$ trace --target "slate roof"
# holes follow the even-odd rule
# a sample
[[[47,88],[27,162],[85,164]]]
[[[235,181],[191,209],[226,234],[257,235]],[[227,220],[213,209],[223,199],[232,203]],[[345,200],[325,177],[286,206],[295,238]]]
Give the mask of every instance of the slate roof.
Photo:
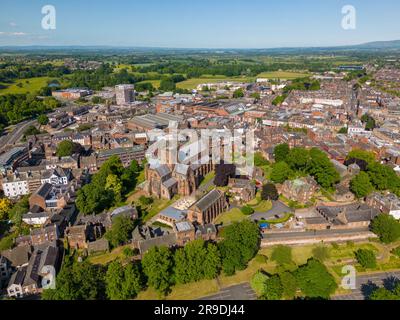
[[[171,172],[170,168],[166,165],[161,165],[159,166],[155,169],[156,171],[160,176],[162,178],[170,174]]]
[[[169,217],[170,218],[178,221],[184,219],[186,216],[187,211],[180,210],[173,207],[169,207],[160,212],[160,215]]]
[[[192,207],[196,207],[203,211],[207,209],[211,206],[220,198],[221,198],[222,194],[219,190],[214,189],[207,194],[205,196],[192,206]]]
[[[36,194],[42,197],[42,198],[46,199],[49,194],[51,191],[53,186],[51,184],[47,183],[44,183],[36,192]]]
[[[175,178],[171,178],[167,180],[168,181],[163,182],[163,185],[167,188],[169,189],[170,188],[176,184],[177,184],[177,180]]]
[[[13,267],[18,267],[28,263],[32,252],[32,248],[29,244],[24,246],[20,246],[10,250],[8,250],[1,252],[1,255],[8,259]]]
[[[175,167],[175,173],[185,176],[187,175],[189,168],[189,166],[184,164],[177,164]]]

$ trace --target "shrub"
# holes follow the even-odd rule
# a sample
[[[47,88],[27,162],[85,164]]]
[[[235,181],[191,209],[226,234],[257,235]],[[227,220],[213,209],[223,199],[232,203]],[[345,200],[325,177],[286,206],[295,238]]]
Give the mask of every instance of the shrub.
[[[354,253],[358,262],[362,267],[367,268],[375,268],[377,264],[376,257],[375,253],[371,250],[365,249],[360,249]]]
[[[246,215],[252,215],[254,213],[254,209],[249,206],[245,206],[241,208],[241,212]]]
[[[264,293],[265,288],[265,284],[268,279],[268,276],[264,273],[262,271],[258,271],[252,278],[250,282],[250,284],[252,288],[256,293],[258,296],[262,296]]]

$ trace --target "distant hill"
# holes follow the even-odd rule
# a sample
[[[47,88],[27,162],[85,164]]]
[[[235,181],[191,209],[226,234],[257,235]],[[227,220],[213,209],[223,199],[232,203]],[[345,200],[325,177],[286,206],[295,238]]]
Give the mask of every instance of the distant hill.
[[[248,49],[227,48],[225,49],[201,48],[159,48],[155,47],[113,46],[29,46],[0,46],[0,52],[37,51],[51,52],[53,51],[76,52],[80,52],[84,51],[91,52],[119,52],[123,51],[146,52],[166,52],[170,53],[177,52],[181,53],[188,52],[221,53],[244,52],[248,51],[253,52],[278,53],[300,53],[323,52],[354,51],[375,51],[386,50],[395,51],[400,50],[400,40],[394,40],[392,41],[380,41],[370,42],[356,45],[317,47],[292,47],[270,48]]]

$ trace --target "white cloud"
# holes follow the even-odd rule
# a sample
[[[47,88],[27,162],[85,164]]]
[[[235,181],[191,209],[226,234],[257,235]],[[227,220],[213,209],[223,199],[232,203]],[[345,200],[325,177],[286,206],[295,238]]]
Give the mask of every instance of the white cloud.
[[[8,24],[12,27],[17,27],[18,25],[14,22],[12,21]]]
[[[4,33],[6,32],[1,32],[0,30],[0,35],[6,34]]]

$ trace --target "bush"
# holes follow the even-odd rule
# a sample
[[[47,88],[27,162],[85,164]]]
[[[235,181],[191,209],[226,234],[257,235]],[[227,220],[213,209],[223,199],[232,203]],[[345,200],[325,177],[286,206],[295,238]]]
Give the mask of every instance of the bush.
[[[241,208],[241,212],[245,215],[251,215],[255,212],[254,209],[249,206],[245,206]]]
[[[250,284],[252,288],[256,293],[258,296],[262,296],[264,293],[265,288],[265,284],[268,279],[268,276],[264,273],[262,271],[258,271],[252,278],[250,282]]]
[[[283,289],[280,277],[276,275],[271,277],[265,282],[264,291],[264,295],[263,295],[266,300],[281,300],[283,295]]]
[[[375,268],[377,264],[376,257],[375,253],[371,250],[365,249],[360,249],[354,253],[358,262],[362,267],[367,268]]]
[[[396,247],[398,248],[393,249],[391,253],[396,256],[400,258],[400,247]]]

